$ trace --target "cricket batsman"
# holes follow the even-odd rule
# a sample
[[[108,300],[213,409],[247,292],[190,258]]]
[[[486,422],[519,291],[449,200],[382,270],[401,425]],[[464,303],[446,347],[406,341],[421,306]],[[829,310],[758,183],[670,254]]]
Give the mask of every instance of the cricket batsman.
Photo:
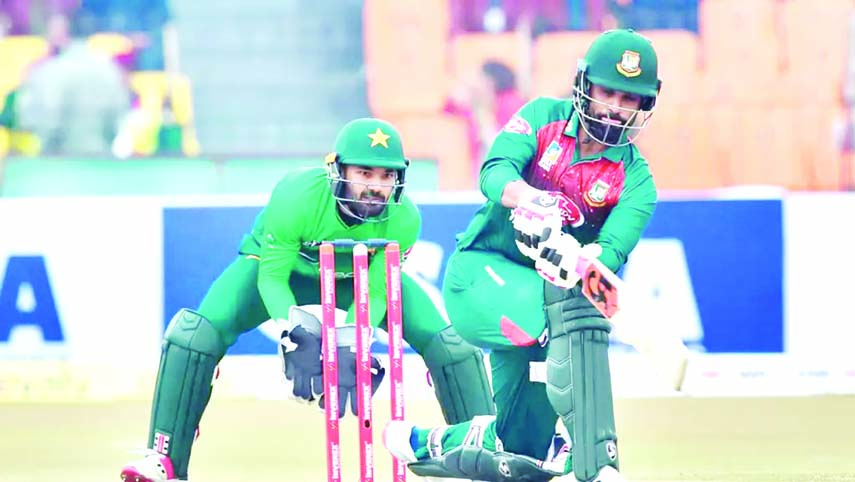
[[[299,400],[323,402],[320,321],[301,306],[320,303],[318,245],[323,241],[339,239],[365,240],[379,238],[397,241],[403,254],[415,244],[422,225],[419,210],[404,193],[405,175],[409,162],[404,156],[400,135],[391,124],[375,118],[361,118],[344,125],[335,142],[335,151],[325,158],[326,167],[297,170],[286,175],[275,188],[268,203],[242,241],[236,259],[217,278],[196,310],[182,309],[172,319],[165,333],[152,407],[149,435],[144,457],[124,467],[120,475],[125,482],[157,482],[186,479],[194,435],[210,398],[216,366],[238,336],[273,318],[283,327],[281,352],[285,377],[291,383],[293,396]],[[402,298],[403,338],[425,359],[445,420],[452,425],[478,416],[496,413],[480,350],[460,338],[428,296],[411,277],[402,272]],[[356,415],[355,342],[352,271],[352,252],[336,251],[337,307],[348,312],[344,323],[338,327],[340,418],[344,413],[349,398],[352,412]],[[386,295],[384,250],[376,250],[369,259],[369,296],[371,325],[385,328]],[[384,370],[375,358],[372,368],[374,391],[384,376]]]
[[[493,481],[543,481],[572,472],[579,481],[620,481],[619,458],[608,357],[610,325],[605,317],[583,296],[575,268],[581,258],[597,258],[614,272],[624,264],[655,209],[657,194],[648,165],[632,141],[650,119],[661,84],[657,74],[657,56],[650,41],[632,30],[610,30],[597,37],[578,66],[571,99],[537,98],[522,107],[497,136],[480,171],[480,187],[487,200],[458,239],[457,249],[449,261],[442,293],[453,326],[464,340],[491,350],[492,380],[497,411],[496,417],[479,417],[461,424],[422,429],[406,421],[390,422],[383,437],[387,448],[417,475]],[[530,380],[530,362],[547,361],[546,384]],[[555,444],[555,424],[559,416],[571,439]]]

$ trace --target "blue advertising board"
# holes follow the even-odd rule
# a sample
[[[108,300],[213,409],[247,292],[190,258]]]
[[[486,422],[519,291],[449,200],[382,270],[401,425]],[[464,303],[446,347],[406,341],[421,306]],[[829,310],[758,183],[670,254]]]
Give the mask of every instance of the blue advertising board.
[[[703,332],[700,348],[711,353],[734,352],[774,353],[783,351],[783,270],[782,205],[780,200],[677,200],[660,202],[644,237],[652,239],[674,238],[682,243]],[[197,307],[209,286],[236,255],[241,237],[249,230],[260,207],[215,207],[165,208],[163,215],[164,237],[164,326],[180,307]],[[474,204],[422,204],[423,227],[420,240],[441,247],[442,257],[438,275],[431,283],[438,284],[454,246],[455,235],[464,229],[478,206]],[[275,344],[255,329],[242,336],[228,353],[236,354],[275,353]]]

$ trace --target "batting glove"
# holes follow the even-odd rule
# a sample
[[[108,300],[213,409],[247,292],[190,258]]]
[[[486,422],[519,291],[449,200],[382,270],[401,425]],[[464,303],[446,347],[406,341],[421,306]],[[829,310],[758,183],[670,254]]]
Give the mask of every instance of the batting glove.
[[[560,233],[561,229],[569,215],[567,207],[571,202],[567,196],[560,192],[541,192],[532,198],[521,202],[511,213],[511,219],[514,230],[515,242],[520,252],[531,259],[536,260],[540,257],[543,246],[553,236]]]
[[[598,244],[590,244],[583,246],[570,234],[561,233],[557,236],[551,237],[547,245],[543,246],[540,256],[536,259],[535,268],[540,276],[556,286],[567,289],[574,287],[580,279],[578,267],[580,260],[597,258],[603,250]]]

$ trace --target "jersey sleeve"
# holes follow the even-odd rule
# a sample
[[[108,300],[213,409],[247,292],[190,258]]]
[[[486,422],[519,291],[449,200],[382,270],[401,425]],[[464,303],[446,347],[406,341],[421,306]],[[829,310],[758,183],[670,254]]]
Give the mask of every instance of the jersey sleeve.
[[[405,255],[414,245],[420,233],[421,225],[421,219],[419,211],[407,197],[399,207],[400,211],[389,218],[389,225],[385,235],[387,240],[396,240],[399,244],[402,261]],[[375,255],[371,258],[368,277],[369,283],[369,300],[370,322],[373,327],[379,326],[385,317],[387,308],[386,293],[386,254],[384,249],[378,249]],[[353,304],[348,310],[347,323],[353,323],[355,312]]]
[[[480,189],[487,199],[496,203],[500,203],[504,188],[510,182],[523,179],[523,172],[529,162],[536,155],[537,143],[536,134],[538,114],[537,109],[538,99],[534,99],[523,106],[503,128],[492,143],[480,172]]]
[[[657,193],[653,179],[646,161],[642,158],[638,157],[628,166],[623,190],[617,203],[609,215],[600,231],[596,242],[602,246],[603,250],[599,260],[613,271],[617,271],[626,261],[629,254],[638,242],[654,211],[657,201]]]
[[[272,319],[287,318],[290,307],[296,304],[295,297],[289,285],[290,274],[296,263],[300,247],[301,234],[307,222],[306,210],[294,209],[294,207],[308,201],[304,199],[298,202],[299,190],[282,181],[274,190],[264,213],[262,228],[261,250],[258,280],[258,289],[265,306]]]

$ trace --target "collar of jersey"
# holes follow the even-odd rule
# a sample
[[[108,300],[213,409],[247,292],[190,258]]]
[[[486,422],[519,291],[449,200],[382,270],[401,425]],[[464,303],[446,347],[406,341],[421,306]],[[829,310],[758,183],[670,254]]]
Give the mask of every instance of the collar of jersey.
[[[576,162],[590,161],[594,160],[605,159],[615,162],[622,162],[627,149],[630,148],[631,144],[619,147],[610,146],[601,152],[590,156],[577,158]],[[563,134],[576,139],[579,127],[580,117],[576,111],[574,110]]]

